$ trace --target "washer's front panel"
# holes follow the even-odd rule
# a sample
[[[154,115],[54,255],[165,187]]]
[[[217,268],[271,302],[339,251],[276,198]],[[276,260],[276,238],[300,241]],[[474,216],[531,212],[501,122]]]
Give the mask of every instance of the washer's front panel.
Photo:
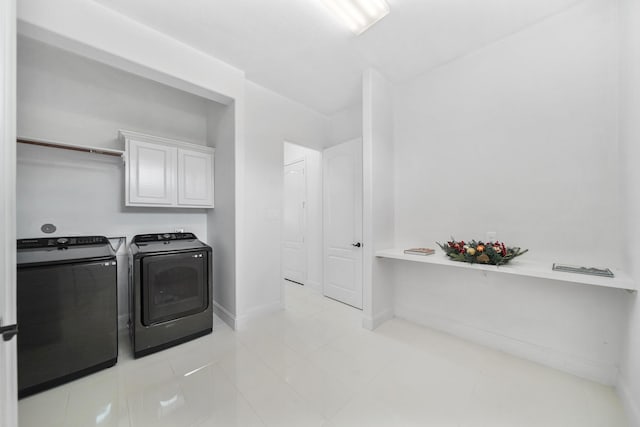
[[[117,358],[117,270],[115,258],[109,260],[70,264],[18,268],[17,283],[17,311],[20,330],[18,337],[18,379],[20,392],[23,397],[34,387],[54,381]]]

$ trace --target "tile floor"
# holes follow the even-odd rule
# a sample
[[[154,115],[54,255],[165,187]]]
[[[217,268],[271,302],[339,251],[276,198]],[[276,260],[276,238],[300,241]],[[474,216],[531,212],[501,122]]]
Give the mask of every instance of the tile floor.
[[[253,322],[244,330],[235,332],[217,319],[214,334],[134,361],[126,341],[122,340],[120,359],[116,366],[60,387],[19,401],[20,427],[91,426],[147,427],[216,426],[324,426],[433,426],[437,427],[504,426],[614,427],[626,425],[620,402],[611,388],[607,387],[469,343],[447,335],[400,320],[389,321],[373,332],[361,328],[359,311],[323,297],[295,284],[286,284],[286,310]]]

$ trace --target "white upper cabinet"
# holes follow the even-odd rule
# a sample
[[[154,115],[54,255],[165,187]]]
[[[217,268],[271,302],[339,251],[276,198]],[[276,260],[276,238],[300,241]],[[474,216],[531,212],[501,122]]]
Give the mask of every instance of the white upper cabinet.
[[[169,139],[128,131],[120,130],[120,138],[125,141],[126,185],[125,205],[130,206],[153,206],[210,208],[214,207],[214,150],[211,148]]]

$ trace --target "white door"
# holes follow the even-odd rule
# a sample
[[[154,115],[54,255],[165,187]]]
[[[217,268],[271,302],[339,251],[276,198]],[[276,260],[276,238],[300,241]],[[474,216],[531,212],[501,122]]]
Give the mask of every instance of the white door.
[[[0,326],[5,331],[0,334],[0,427],[17,427],[17,339],[10,332],[11,327],[16,324],[16,269],[15,248],[16,242],[15,225],[16,133],[16,99],[15,92],[16,82],[15,78],[16,60],[16,0],[2,0],[0,4],[0,73]]]
[[[209,152],[178,148],[178,204],[194,206],[213,207],[214,202],[213,195],[213,185],[214,181],[213,169],[214,165],[213,154]]]
[[[362,235],[362,145],[361,140],[354,140],[324,150],[323,173],[324,192],[323,196],[324,214],[324,282],[323,289],[324,295],[361,309],[363,296]]]
[[[282,269],[284,278],[301,284],[305,284],[307,269],[307,255],[305,240],[306,214],[306,190],[305,161],[301,160],[284,166],[284,196],[283,219],[283,236]]]

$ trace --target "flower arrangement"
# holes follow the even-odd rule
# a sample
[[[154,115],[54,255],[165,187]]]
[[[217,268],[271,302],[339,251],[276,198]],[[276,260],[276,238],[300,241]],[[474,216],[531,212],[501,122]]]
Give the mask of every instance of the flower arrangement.
[[[514,258],[527,252],[527,249],[522,250],[518,247],[508,247],[502,242],[486,242],[471,240],[470,242],[460,241],[456,241],[453,238],[445,244],[441,244],[436,242],[449,258],[455,261],[486,264],[499,265],[505,264]]]

